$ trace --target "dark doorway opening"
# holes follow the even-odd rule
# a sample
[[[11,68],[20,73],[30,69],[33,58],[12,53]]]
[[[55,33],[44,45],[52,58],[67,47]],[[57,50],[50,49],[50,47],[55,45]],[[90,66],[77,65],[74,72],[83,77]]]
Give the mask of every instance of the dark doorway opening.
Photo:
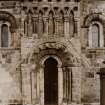
[[[56,60],[51,57],[47,59],[44,64],[45,64],[44,73],[44,104],[47,105],[57,105],[58,103],[58,71],[57,64],[58,64]]]
[[[97,73],[100,75],[100,105],[105,105],[105,68],[100,68],[100,72]]]

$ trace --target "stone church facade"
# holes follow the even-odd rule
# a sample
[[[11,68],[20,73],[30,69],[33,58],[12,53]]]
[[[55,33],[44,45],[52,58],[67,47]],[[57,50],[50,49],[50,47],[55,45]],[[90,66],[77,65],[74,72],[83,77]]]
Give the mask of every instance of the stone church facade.
[[[104,68],[105,60],[105,0],[1,0],[0,3],[0,104],[3,105],[100,105],[101,101],[105,104],[105,101],[102,97],[101,93],[100,76],[96,73],[100,72],[100,68]],[[101,86],[105,86],[104,82]]]

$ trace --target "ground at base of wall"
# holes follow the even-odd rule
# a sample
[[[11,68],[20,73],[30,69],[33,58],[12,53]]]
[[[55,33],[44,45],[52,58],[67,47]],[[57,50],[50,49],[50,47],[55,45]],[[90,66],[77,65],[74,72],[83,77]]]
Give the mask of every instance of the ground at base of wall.
[[[81,104],[73,103],[65,103],[61,105],[100,105],[100,103],[79,103]],[[34,105],[34,104],[22,104],[25,105]],[[10,105],[14,105],[16,104],[12,104]],[[21,104],[17,104],[15,105],[19,105]],[[39,105],[40,104],[36,104],[35,105]]]

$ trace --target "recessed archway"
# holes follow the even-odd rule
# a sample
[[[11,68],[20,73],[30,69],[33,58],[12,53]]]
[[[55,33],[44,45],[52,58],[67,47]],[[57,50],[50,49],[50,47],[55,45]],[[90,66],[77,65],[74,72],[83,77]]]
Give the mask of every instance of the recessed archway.
[[[62,103],[63,97],[63,75],[62,66],[62,62],[60,58],[59,58],[55,55],[47,55],[43,57],[40,62],[41,67],[39,71],[40,71],[39,73],[40,79],[39,86],[40,90],[40,94],[41,104],[45,105],[49,104],[46,102],[47,98],[46,100],[46,95],[50,94],[49,92],[48,94],[46,93],[47,89],[47,84],[45,87],[45,81],[48,83],[54,81],[55,81],[56,86],[55,87],[56,91],[55,89],[56,93],[56,99],[52,99],[52,100],[56,100],[53,102],[53,104],[56,103],[56,105],[58,104],[59,105]],[[54,78],[52,79],[54,80],[50,81],[51,79],[48,81],[45,80],[49,80],[44,78],[44,77],[49,78]],[[45,74],[46,69],[48,71],[49,72]],[[53,74],[51,72],[52,70],[54,77],[50,76]],[[50,69],[52,67],[54,68],[51,70]],[[53,71],[53,69],[54,69],[56,70]],[[54,75],[55,73],[56,75],[56,76]],[[54,88],[51,89],[54,90]],[[50,100],[50,99],[48,100],[49,102]],[[48,103],[51,104],[51,102]],[[51,64],[53,65],[50,65]]]
[[[44,105],[57,105],[58,103],[58,70],[57,66],[58,64],[56,60],[53,58],[51,57],[47,59],[44,63],[45,67],[44,68]]]

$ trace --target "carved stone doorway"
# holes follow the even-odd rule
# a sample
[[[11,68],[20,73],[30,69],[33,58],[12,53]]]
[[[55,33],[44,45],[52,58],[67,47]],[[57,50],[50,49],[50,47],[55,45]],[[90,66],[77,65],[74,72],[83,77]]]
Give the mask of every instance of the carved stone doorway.
[[[105,105],[105,74],[103,75],[101,75],[101,105]]]
[[[105,105],[105,68],[101,68],[100,71],[100,72],[97,73],[100,75],[100,105]]]
[[[57,62],[54,58],[51,57],[47,59],[44,63],[45,67],[44,68],[44,105],[58,105],[58,66],[57,68],[58,63]]]

